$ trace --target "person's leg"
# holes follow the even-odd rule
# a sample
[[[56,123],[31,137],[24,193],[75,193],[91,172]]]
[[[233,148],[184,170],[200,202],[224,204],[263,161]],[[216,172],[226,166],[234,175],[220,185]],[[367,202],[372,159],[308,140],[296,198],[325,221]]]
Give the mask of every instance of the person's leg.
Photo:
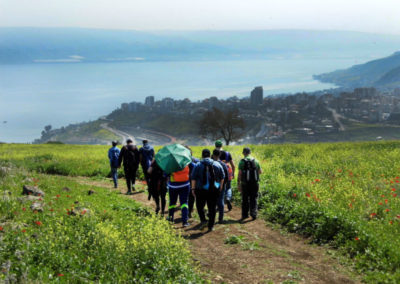
[[[259,189],[259,185],[257,184],[253,184],[250,189],[249,187],[250,207],[250,214],[253,219],[256,219],[257,217],[257,209],[258,211],[257,205],[258,193]]]
[[[208,225],[208,229],[211,230],[213,229],[215,223],[216,209],[217,202],[219,194],[218,193],[215,189],[214,190],[209,192],[207,196],[207,205],[209,212],[209,218]]]
[[[164,182],[162,182],[160,188],[160,192],[159,190],[161,201],[161,215],[163,216],[165,212],[166,202],[166,198],[167,190],[166,183]]]
[[[176,207],[176,205],[178,197],[178,191],[177,189],[173,189],[169,188],[169,221],[173,221],[174,219],[174,214]]]
[[[112,167],[111,170],[111,172],[114,184],[114,188],[117,188],[118,186],[118,168],[116,168]]]
[[[150,200],[152,195],[152,191],[151,193],[149,186],[150,180],[150,176],[147,171],[149,169],[146,167],[142,166],[142,169],[146,183],[148,191],[148,200]]]
[[[189,195],[189,199],[188,203],[189,209],[189,218],[192,218],[192,214],[194,207],[195,198],[193,194],[191,189],[190,188]]]
[[[127,193],[131,193],[131,183],[132,185],[131,178],[131,172],[129,168],[124,168],[124,172],[127,186]]]
[[[231,182],[229,181],[226,186],[227,187],[225,193],[227,206],[229,211],[233,210],[232,209],[231,198],[232,200],[232,195]]]
[[[183,225],[186,225],[188,222],[188,215],[189,211],[188,202],[190,188],[189,184],[187,187],[181,188],[179,190],[179,198],[181,207],[182,215],[182,221]]]
[[[133,168],[131,172],[131,174],[132,186],[134,191],[136,190],[135,185],[136,181],[137,173],[138,168],[136,167],[137,168]]]
[[[242,183],[242,217],[243,219],[248,217],[249,215],[249,190],[247,185],[243,185]]]
[[[200,220],[202,223],[206,222],[205,213],[204,214],[204,209],[206,202],[206,200],[204,192],[206,190],[196,190],[196,205],[198,213]]]
[[[217,202],[217,206],[219,214],[219,222],[221,223],[223,222],[224,212],[224,203],[225,193],[225,189],[223,189],[219,194]]]
[[[149,190],[151,193],[153,197],[153,199],[156,205],[156,211],[155,209],[156,214],[158,214],[160,210],[160,193],[158,189],[158,185],[157,181],[153,182],[150,182],[149,185]]]

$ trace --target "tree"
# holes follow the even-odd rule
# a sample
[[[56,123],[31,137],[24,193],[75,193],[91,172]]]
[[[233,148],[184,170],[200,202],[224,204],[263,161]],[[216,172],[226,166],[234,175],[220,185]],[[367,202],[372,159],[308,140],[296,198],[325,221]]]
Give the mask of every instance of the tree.
[[[50,125],[48,125],[44,127],[45,131],[45,132],[49,132],[52,128],[52,126]]]
[[[200,135],[206,138],[210,138],[215,139],[223,138],[228,146],[231,142],[239,139],[243,136],[245,127],[245,123],[243,119],[239,117],[239,113],[238,109],[226,111],[222,111],[214,107],[212,111],[207,111],[199,122],[199,129]]]

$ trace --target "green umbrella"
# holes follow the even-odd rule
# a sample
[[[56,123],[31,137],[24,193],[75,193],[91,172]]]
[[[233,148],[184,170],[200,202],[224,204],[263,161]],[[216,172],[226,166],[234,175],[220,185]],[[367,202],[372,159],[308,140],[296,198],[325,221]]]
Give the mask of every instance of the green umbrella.
[[[182,170],[191,162],[191,154],[190,150],[183,146],[179,144],[168,145],[161,148],[155,156],[155,160],[162,170],[168,174]]]

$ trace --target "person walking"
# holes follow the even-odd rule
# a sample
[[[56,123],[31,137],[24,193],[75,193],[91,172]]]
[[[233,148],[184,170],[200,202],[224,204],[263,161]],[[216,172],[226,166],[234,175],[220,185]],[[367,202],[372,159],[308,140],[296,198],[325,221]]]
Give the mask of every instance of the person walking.
[[[112,146],[108,151],[108,157],[110,162],[111,172],[112,177],[114,184],[114,188],[118,188],[118,166],[119,168],[118,160],[120,152],[120,149],[117,147],[118,143],[117,141],[112,141]]]
[[[232,170],[232,176],[234,180],[235,174],[235,165],[231,155],[230,152],[223,150],[223,144],[221,140],[217,140],[215,143],[215,145],[216,149],[221,151],[220,158],[220,160],[230,165]]]
[[[257,217],[257,202],[259,187],[259,177],[262,172],[258,161],[250,156],[251,150],[247,147],[243,149],[243,154],[244,158],[240,161],[239,166],[239,170],[237,182],[238,188],[242,195],[242,220],[243,220],[249,217],[249,212],[254,221]]]
[[[213,231],[215,220],[217,202],[219,193],[222,189],[225,176],[224,177],[224,172],[220,164],[212,160],[210,150],[204,149],[202,152],[202,159],[195,167],[192,173],[191,179],[192,185],[192,192],[195,196],[196,200],[196,205],[199,217],[202,224],[207,222],[204,209],[206,203],[209,211],[208,231]]]
[[[137,148],[133,143],[132,139],[127,139],[127,145],[122,148],[118,160],[118,164],[120,168],[123,161],[124,170],[127,186],[127,195],[131,195],[135,188],[136,174],[139,166],[140,156],[139,152]]]
[[[224,215],[224,203],[226,186],[228,178],[229,173],[228,172],[228,168],[226,164],[220,160],[220,156],[221,152],[217,149],[213,150],[212,158],[214,161],[220,164],[224,172],[224,176],[225,176],[222,188],[221,188],[218,196],[217,205],[218,213],[219,213],[218,217],[218,221],[221,225],[224,221],[223,219]]]
[[[139,150],[140,156],[140,162],[144,176],[145,179],[147,184],[148,190],[148,200],[152,199],[151,198],[151,191],[149,185],[149,177],[148,170],[151,164],[154,157],[154,149],[153,147],[149,145],[148,140],[144,140],[142,141],[143,145]]]
[[[189,208],[189,219],[192,218],[193,208],[194,210],[195,197],[193,193],[192,192],[192,188],[190,188],[189,197],[189,204],[188,202]],[[185,147],[190,150],[191,156],[192,156],[192,160],[190,164],[189,165],[189,175],[191,176],[194,169],[196,165],[199,161],[200,160],[194,157],[193,158],[193,153],[190,147],[186,145]]]
[[[168,185],[169,197],[170,201],[169,206],[169,213],[168,220],[172,222],[174,221],[174,213],[177,206],[176,206],[178,198],[179,197],[181,211],[182,213],[182,221],[183,227],[187,227],[191,224],[188,223],[188,217],[189,209],[188,202],[190,187],[189,165],[182,170],[172,173],[169,177]]]
[[[149,187],[150,193],[153,197],[156,204],[156,208],[155,213],[157,214],[161,211],[161,216],[165,216],[164,215],[166,204],[167,182],[167,176],[159,166],[155,160],[153,160],[148,170],[149,182]],[[161,200],[161,206],[159,205]]]

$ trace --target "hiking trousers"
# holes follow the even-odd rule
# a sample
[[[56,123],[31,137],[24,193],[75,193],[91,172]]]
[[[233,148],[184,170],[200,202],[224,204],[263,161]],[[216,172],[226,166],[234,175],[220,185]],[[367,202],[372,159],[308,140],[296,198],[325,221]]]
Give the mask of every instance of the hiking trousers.
[[[158,181],[152,182],[150,180],[149,189],[149,190],[156,204],[156,211],[157,215],[160,210],[161,210],[161,214],[163,215],[165,211],[166,203],[166,196],[167,190],[165,181],[161,181],[159,186]],[[161,205],[160,203],[161,200]]]
[[[224,205],[225,197],[225,186],[224,186],[222,191],[220,191],[217,202],[217,207],[219,214],[219,222],[221,222],[223,221],[224,213],[224,209],[225,203]]]
[[[193,195],[192,190],[190,190],[189,195],[189,203],[188,201],[189,209],[189,215],[191,215],[193,211],[194,207],[195,200],[195,196]]]
[[[132,186],[134,187],[135,185],[137,169],[139,168],[124,168],[124,171],[127,185],[128,191],[129,192],[133,191],[132,190]]]
[[[174,220],[174,214],[175,210],[177,207],[177,201],[179,196],[179,198],[181,211],[182,211],[182,222],[183,224],[187,223],[188,219],[189,208],[188,207],[188,201],[190,188],[190,184],[187,185],[183,187],[175,188],[168,187],[169,195],[169,200],[170,198],[169,208],[169,219],[170,221]]]
[[[117,188],[118,186],[118,168],[116,167],[111,167],[111,173],[114,184],[114,187]]]
[[[254,218],[258,217],[257,216],[257,200],[258,198],[259,184],[257,183],[253,184],[242,184],[242,218],[247,218],[249,215],[249,210],[250,212],[250,216]]]
[[[215,223],[216,210],[217,202],[219,195],[219,194],[218,190],[214,189],[212,190],[196,189],[195,194],[196,192],[196,205],[198,213],[200,220],[203,224],[206,220],[204,209],[205,205],[207,204],[209,216],[208,225],[208,229],[212,229]]]

